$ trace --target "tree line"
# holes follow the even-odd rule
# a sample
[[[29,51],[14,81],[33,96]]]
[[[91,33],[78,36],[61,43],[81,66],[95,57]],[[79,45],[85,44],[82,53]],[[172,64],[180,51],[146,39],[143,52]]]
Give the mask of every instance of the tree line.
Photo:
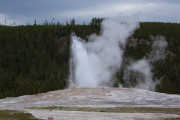
[[[80,25],[75,23],[75,20],[73,20],[68,24],[64,25],[58,24],[52,24],[48,23],[41,25],[36,24],[32,25],[18,26],[0,26],[0,98],[7,97],[24,95],[25,94],[32,94],[66,88],[68,84],[69,67],[70,49],[71,42],[70,38],[72,32],[84,39],[88,41],[88,36],[94,33],[98,35],[100,34],[100,25],[103,19],[99,18],[95,18],[88,24]],[[150,36],[161,35],[165,36],[165,37],[168,42],[168,50],[169,54],[164,61],[160,61],[153,63],[156,69],[154,69],[155,77],[161,78],[161,82],[159,86],[157,86],[157,91],[171,93],[180,93],[180,75],[178,74],[180,71],[180,33],[179,35],[180,28],[180,24],[172,23],[152,23],[141,23],[140,28],[136,30],[132,37],[136,38],[140,40],[145,39],[143,40],[151,41]],[[146,45],[145,41],[141,46],[137,46],[133,48],[127,47],[125,51],[125,56],[131,57],[137,60],[143,58],[151,49],[151,47]],[[117,83],[123,83],[123,74],[119,71],[117,74]],[[117,86],[116,84],[113,86]]]

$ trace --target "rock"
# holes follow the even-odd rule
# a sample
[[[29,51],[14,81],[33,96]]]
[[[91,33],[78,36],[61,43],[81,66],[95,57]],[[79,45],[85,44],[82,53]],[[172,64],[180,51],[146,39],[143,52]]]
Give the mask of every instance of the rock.
[[[127,119],[133,120],[137,118],[144,119],[151,118],[159,120],[160,118],[164,119],[165,118],[175,118],[180,117],[180,95],[174,95],[162,93],[153,92],[145,90],[129,88],[73,88],[71,89],[61,90],[55,91],[34,95],[29,95],[12,98],[6,98],[0,100],[0,109],[23,110],[31,113],[36,117],[43,119],[48,119],[48,117],[52,117],[56,120],[62,120],[57,117],[63,116],[65,120],[71,119],[78,120],[84,119],[88,117],[92,116],[92,120],[102,120],[106,119],[111,120]],[[47,107],[43,110],[42,107]],[[33,107],[35,109],[29,109]],[[69,113],[72,116],[68,116]]]

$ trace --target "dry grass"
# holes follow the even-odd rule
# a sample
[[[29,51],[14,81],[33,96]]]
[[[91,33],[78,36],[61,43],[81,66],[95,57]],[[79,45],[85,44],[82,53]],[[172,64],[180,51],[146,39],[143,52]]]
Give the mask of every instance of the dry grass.
[[[25,113],[20,111],[8,110],[0,110],[0,120],[39,120],[34,117],[29,113]]]
[[[180,108],[165,108],[149,107],[111,107],[105,108],[101,107],[103,108],[86,107],[72,107],[56,106],[53,106],[49,107],[33,107],[29,109],[42,109],[55,110],[72,111],[77,111],[94,112],[105,112],[122,113],[160,113],[175,114],[179,114],[180,116]]]

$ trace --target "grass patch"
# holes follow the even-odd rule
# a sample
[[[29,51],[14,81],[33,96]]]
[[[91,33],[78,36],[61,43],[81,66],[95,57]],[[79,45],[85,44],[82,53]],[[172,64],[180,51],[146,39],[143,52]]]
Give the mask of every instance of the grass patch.
[[[166,118],[163,120],[180,120],[180,118]]]
[[[161,119],[161,118],[157,120],[180,120],[180,118],[163,118]],[[137,118],[139,119],[134,119],[137,120],[156,120],[154,119],[141,119]]]
[[[29,113],[25,113],[20,111],[8,110],[0,110],[0,120],[39,120],[34,117]]]
[[[180,114],[180,108],[162,108],[146,107],[116,107],[104,108],[100,108],[84,107],[72,107],[56,106],[53,106],[49,107],[33,107],[29,109],[41,109],[56,110],[71,111],[78,111],[93,112],[107,112],[122,113],[161,113],[176,114]]]

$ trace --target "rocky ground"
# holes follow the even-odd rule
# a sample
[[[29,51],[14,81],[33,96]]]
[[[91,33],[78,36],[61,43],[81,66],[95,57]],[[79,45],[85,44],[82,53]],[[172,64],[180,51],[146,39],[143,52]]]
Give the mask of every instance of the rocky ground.
[[[61,90],[50,92],[34,95],[28,95],[19,97],[0,99],[0,110],[17,110],[24,111],[30,113],[37,118],[46,120],[48,117],[52,117],[55,120],[88,120],[143,120],[167,120],[180,120],[180,95],[173,95],[161,93],[153,92],[145,90],[128,88],[73,88],[71,89]]]

